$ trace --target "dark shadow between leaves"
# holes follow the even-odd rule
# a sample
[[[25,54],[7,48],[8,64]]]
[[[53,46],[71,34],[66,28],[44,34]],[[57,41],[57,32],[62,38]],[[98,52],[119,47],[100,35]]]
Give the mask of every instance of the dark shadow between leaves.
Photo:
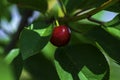
[[[50,61],[43,56],[43,54],[39,54],[41,53],[38,54],[33,56],[25,60],[24,66],[26,70],[28,70],[30,73],[31,74],[33,75],[33,79],[36,80],[60,80],[57,74],[56,70],[54,66],[51,62],[52,61]]]
[[[89,44],[81,44],[79,45],[68,46],[63,48],[58,48],[55,54],[55,58],[58,62],[59,61],[60,64],[64,70],[72,74],[72,75],[74,79],[75,80],[79,80],[79,78],[76,78],[76,77],[83,67],[84,66],[85,66],[96,75],[103,74],[106,72],[107,75],[105,76],[108,77],[104,79],[107,80],[109,79],[109,76],[106,76],[109,75],[109,67],[107,62],[103,54],[95,47]]]
[[[110,57],[115,60],[120,64],[120,53],[119,55],[120,51],[120,40],[116,38],[101,28],[96,28],[94,29],[87,34],[88,37],[93,40],[99,43],[99,44]]]

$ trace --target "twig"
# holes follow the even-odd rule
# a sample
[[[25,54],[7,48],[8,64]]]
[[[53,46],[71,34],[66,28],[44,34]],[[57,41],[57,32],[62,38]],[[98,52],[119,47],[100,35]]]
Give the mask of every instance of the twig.
[[[84,19],[95,14],[100,11],[105,9],[118,2],[119,1],[120,1],[120,0],[109,0],[108,1],[104,3],[99,7],[88,12],[84,14],[82,14],[78,16],[67,17],[59,18],[59,21],[64,22],[73,22],[79,20]]]

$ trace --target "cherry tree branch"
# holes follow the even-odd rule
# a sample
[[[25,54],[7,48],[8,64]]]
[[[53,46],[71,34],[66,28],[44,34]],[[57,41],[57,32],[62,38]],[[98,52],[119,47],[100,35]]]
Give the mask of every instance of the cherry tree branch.
[[[100,11],[105,9],[111,6],[120,1],[120,0],[108,0],[108,1],[104,3],[99,7],[92,10],[86,13],[82,14],[78,16],[67,17],[59,18],[58,20],[62,22],[72,22],[86,18],[95,14]]]

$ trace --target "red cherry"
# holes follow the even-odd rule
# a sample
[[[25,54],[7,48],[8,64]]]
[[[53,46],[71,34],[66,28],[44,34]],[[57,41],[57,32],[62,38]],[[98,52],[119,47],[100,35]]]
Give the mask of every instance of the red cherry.
[[[60,26],[54,28],[53,31],[52,36],[50,40],[50,42],[54,45],[58,47],[65,46],[67,43],[68,45],[68,43],[70,39],[70,33],[71,35],[70,29],[66,26],[64,25],[60,25]]]

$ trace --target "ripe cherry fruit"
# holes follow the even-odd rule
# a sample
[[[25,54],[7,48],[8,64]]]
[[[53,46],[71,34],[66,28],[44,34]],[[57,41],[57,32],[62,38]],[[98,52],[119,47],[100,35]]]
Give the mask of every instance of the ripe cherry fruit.
[[[64,25],[60,25],[60,26],[55,27],[53,30],[52,36],[50,40],[51,43],[56,46],[59,47],[66,46],[64,45],[68,44],[69,40],[70,40],[71,32],[69,28],[68,27]]]

